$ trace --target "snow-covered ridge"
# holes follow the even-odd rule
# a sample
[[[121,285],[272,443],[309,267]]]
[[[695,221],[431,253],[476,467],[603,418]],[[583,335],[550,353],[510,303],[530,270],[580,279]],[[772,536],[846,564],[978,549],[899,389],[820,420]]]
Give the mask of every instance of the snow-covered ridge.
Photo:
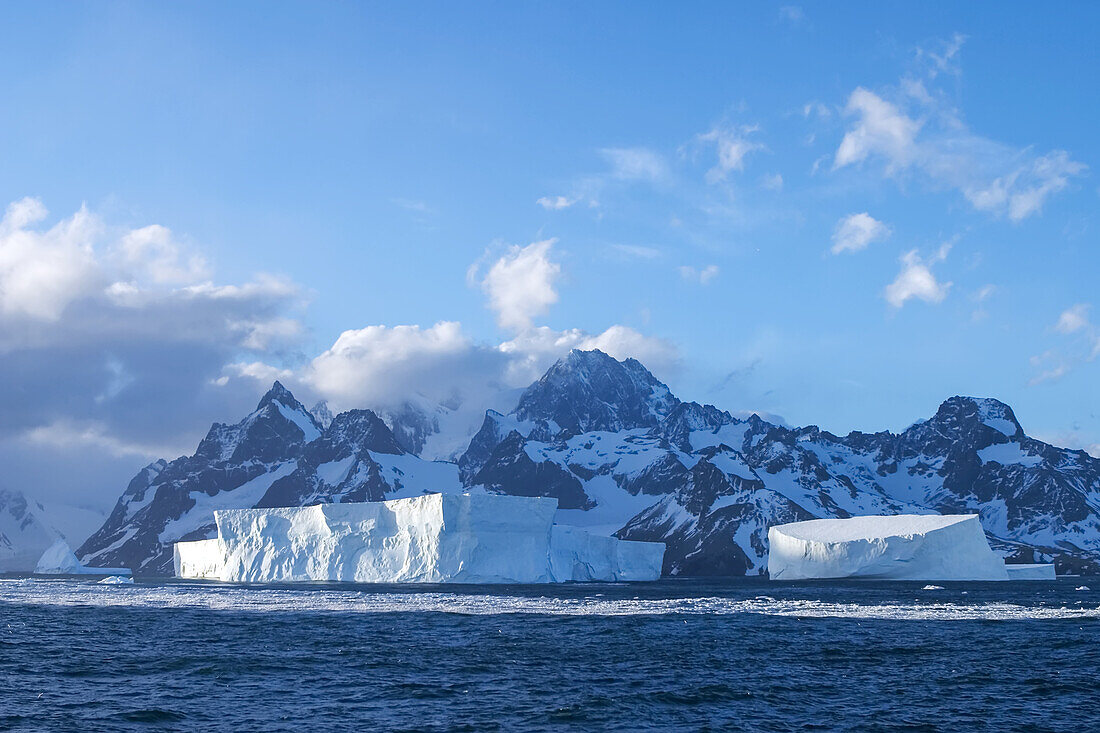
[[[110,519],[77,553],[94,564],[132,567],[144,574],[168,574],[171,569],[171,543],[214,537],[213,509],[390,500],[437,491],[549,497],[558,500],[557,523],[625,539],[666,543],[666,575],[738,575],[766,573],[769,526],[810,519],[893,514],[977,514],[994,551],[1019,563],[1057,561],[1061,573],[1100,571],[1100,461],[1078,451],[1064,450],[1027,437],[1008,405],[988,398],[951,397],[931,416],[902,431],[835,435],[815,427],[791,428],[751,415],[743,419],[712,406],[681,402],[639,363],[592,351],[571,353],[515,399],[515,410],[487,411],[456,462],[422,459],[464,432],[444,425],[467,413],[410,398],[407,414],[353,410],[328,419],[321,409],[310,415],[282,385],[275,384],[254,413],[235,425],[214,425],[194,456],[151,464],[130,483]],[[409,448],[424,438],[419,456]],[[308,442],[313,424],[320,436]]]

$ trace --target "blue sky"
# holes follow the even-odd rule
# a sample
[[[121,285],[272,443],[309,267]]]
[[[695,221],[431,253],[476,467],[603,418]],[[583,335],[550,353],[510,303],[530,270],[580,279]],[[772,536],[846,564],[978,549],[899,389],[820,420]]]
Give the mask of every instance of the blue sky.
[[[600,346],[618,356],[637,355],[682,396],[733,410],[760,410],[839,432],[903,428],[955,393],[997,397],[1011,404],[1030,434],[1100,453],[1098,243],[1097,8],[1084,4],[667,4],[59,4],[4,5],[0,200],[13,204],[0,237],[0,374],[10,386],[0,427],[0,454],[16,484],[56,484],[56,466],[88,466],[94,491],[114,496],[142,462],[165,451],[189,450],[211,420],[237,419],[275,375],[308,397],[348,407],[375,404],[411,391],[483,399],[482,384],[521,385],[569,346]]]

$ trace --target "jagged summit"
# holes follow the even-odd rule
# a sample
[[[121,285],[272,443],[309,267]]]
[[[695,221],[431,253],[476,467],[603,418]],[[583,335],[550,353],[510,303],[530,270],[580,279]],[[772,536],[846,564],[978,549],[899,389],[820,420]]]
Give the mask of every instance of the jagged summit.
[[[754,574],[765,571],[769,525],[815,518],[903,514],[978,514],[992,546],[1000,553],[1026,562],[1055,560],[1061,572],[1095,572],[1100,566],[1100,460],[1027,437],[1009,406],[995,399],[957,396],[944,401],[934,415],[900,432],[833,434],[812,426],[797,428],[773,424],[755,414],[743,419],[713,406],[680,401],[636,359],[618,360],[598,350],[569,352],[512,402],[516,409],[486,410],[480,430],[467,436],[458,462],[424,460],[416,454],[455,426],[434,426],[456,417],[448,408],[430,403],[400,404],[392,411],[352,410],[333,417],[322,402],[310,413],[277,381],[252,413],[235,425],[214,425],[193,456],[150,464],[132,480],[106,524],[77,552],[90,565],[129,566],[140,574],[163,574],[170,566],[172,542],[212,537],[214,509],[290,506],[412,497],[427,492],[477,492],[558,498],[558,522],[626,538],[667,543],[665,573],[692,575]]]
[[[635,358],[619,361],[599,350],[584,351],[572,350],[567,356],[559,360],[535,383],[528,388],[519,399],[514,415],[521,420],[548,420],[572,434],[597,430],[608,431],[653,427],[681,402]]]
[[[966,430],[975,428],[980,424],[997,431],[1010,438],[1023,436],[1024,432],[1013,411],[1008,405],[994,398],[979,398],[964,396],[954,396],[944,401],[931,421],[952,430]]]

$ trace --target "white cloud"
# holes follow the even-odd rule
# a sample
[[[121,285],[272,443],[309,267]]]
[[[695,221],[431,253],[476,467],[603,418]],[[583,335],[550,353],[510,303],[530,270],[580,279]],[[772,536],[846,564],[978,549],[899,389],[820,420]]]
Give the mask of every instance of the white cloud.
[[[552,363],[574,349],[587,350],[598,349],[618,359],[635,358],[657,374],[666,373],[679,367],[679,355],[674,345],[665,340],[644,335],[626,326],[615,325],[599,334],[591,334],[579,329],[556,331],[547,327],[534,328],[500,345],[499,350],[508,356],[504,382],[516,386],[525,386],[539,378]]]
[[[682,279],[688,281],[697,282],[702,285],[706,285],[718,275],[720,270],[717,265],[712,264],[698,269],[691,266],[680,266],[679,271]]]
[[[1082,363],[1095,361],[1100,355],[1100,328],[1092,322],[1090,316],[1091,304],[1079,303],[1064,310],[1052,327],[1056,333],[1072,338],[1061,348],[1048,350],[1041,354],[1031,358],[1031,364],[1036,373],[1029,383],[1033,385],[1048,381],[1057,380]]]
[[[115,457],[136,457],[146,461],[167,456],[175,456],[183,454],[186,449],[183,445],[155,444],[128,441],[120,438],[104,423],[96,421],[76,422],[65,418],[33,428],[23,434],[22,439],[32,445],[70,450],[88,447],[104,451]]]
[[[655,248],[638,245],[618,244],[611,244],[611,248],[628,257],[639,259],[655,259],[661,256],[661,251]]]
[[[1031,366],[1038,371],[1028,382],[1029,386],[1034,386],[1049,381],[1057,381],[1070,371],[1070,365],[1056,352],[1051,349],[1041,354],[1030,358]]]
[[[114,248],[114,254],[123,268],[137,275],[139,279],[158,284],[193,284],[209,277],[209,268],[204,258],[198,253],[185,254],[180,245],[174,240],[170,230],[160,225],[151,225],[125,233]]]
[[[413,213],[426,215],[435,213],[435,210],[425,202],[421,200],[401,198],[390,198],[393,204]]]
[[[896,178],[911,172],[918,173],[934,186],[957,189],[974,208],[1018,222],[1041,211],[1048,197],[1068,187],[1072,179],[1083,174],[1088,166],[1072,160],[1066,151],[1056,150],[1038,156],[1028,148],[1018,150],[972,133],[953,110],[944,104],[919,81],[905,80],[895,102],[859,86],[850,94],[845,112],[856,120],[845,134],[834,156],[833,170],[873,161],[881,161],[884,176]],[[918,116],[912,116],[902,109],[901,104],[915,106]],[[954,56],[953,52],[946,56],[934,58],[945,64]]]
[[[890,228],[883,223],[870,216],[867,212],[850,215],[841,219],[837,224],[832,237],[833,245],[830,251],[834,254],[839,254],[843,252],[857,252],[864,249],[870,244],[875,241],[884,239],[890,235]]]
[[[715,183],[726,179],[731,171],[744,171],[745,159],[752,152],[764,149],[763,144],[750,140],[749,136],[759,131],[759,126],[717,126],[708,132],[697,136],[697,141],[714,144],[718,158],[716,165],[706,173],[707,182]]]
[[[0,455],[18,455],[21,448],[46,457],[39,467],[24,465],[13,472],[25,481],[56,480],[44,473],[53,462],[94,454],[131,472],[133,459],[157,454],[171,457],[180,446],[193,446],[215,417],[236,418],[255,405],[254,391],[212,384],[225,367],[249,351],[263,352],[295,340],[301,326],[292,316],[301,298],[298,287],[284,278],[259,274],[248,283],[226,285],[213,283],[203,257],[174,238],[168,229],[155,225],[132,229],[109,225],[84,207],[71,216],[50,224],[45,206],[34,198],[10,204],[0,224],[0,384]],[[77,490],[71,481],[61,480],[66,492]],[[105,489],[117,497],[118,485],[102,485]]]
[[[540,206],[548,210],[560,210],[568,208],[574,205],[580,199],[573,197],[568,197],[559,195],[550,197],[541,197],[535,202]]]
[[[1018,222],[1041,210],[1046,200],[1053,194],[1065,189],[1069,184],[1071,178],[1083,174],[1087,169],[1086,165],[1070,160],[1066,151],[1055,151],[1046,155],[1024,162],[1017,167],[987,184],[979,182],[964,189],[964,193],[972,205],[978,210],[1006,213],[1011,221]]]
[[[779,13],[781,19],[794,24],[799,23],[805,19],[804,12],[801,7],[790,5],[780,6]]]
[[[32,198],[25,198],[9,205],[0,224],[0,315],[11,317],[25,317],[45,321],[57,321],[70,302],[93,293],[101,285],[102,275],[94,257],[94,245],[103,230],[100,221],[83,207],[75,214],[44,231],[27,228],[44,220],[49,213],[41,202]]]
[[[492,348],[479,346],[466,336],[458,322],[440,322],[429,328],[412,325],[389,326],[377,325],[343,332],[331,347],[313,359],[303,372],[302,379],[336,407],[347,408],[386,404],[421,393],[441,402],[460,394],[481,393],[500,378],[503,360]]]
[[[1067,309],[1061,313],[1055,326],[1055,330],[1063,334],[1070,334],[1090,328],[1091,328],[1091,323],[1088,316],[1090,305],[1085,303],[1079,303]]]
[[[950,73],[956,75],[960,73],[958,67],[954,64],[954,60],[966,40],[966,36],[956,32],[951,39],[941,42],[939,50],[931,50],[923,48],[917,48],[918,57],[927,58],[929,62],[928,76],[933,79],[941,73]]]
[[[574,349],[599,349],[619,359],[634,357],[656,371],[674,369],[679,363],[675,347],[665,340],[644,335],[625,326],[615,325],[596,335],[580,329],[555,330],[545,326],[530,327],[499,345],[478,344],[466,335],[458,322],[440,322],[429,328],[407,325],[391,327],[378,325],[344,332],[330,348],[316,358],[297,377],[337,408],[390,405],[419,394],[440,403],[467,404],[483,411],[485,403],[503,390],[525,387],[540,377],[552,363]],[[265,384],[280,375],[261,364],[231,366],[234,374],[252,376]]]
[[[915,298],[930,303],[939,303],[943,301],[952,284],[951,282],[943,283],[937,280],[931,269],[932,265],[945,259],[951,245],[943,245],[936,255],[926,261],[921,258],[915,249],[908,252],[901,258],[902,267],[896,279],[885,289],[884,298],[895,308],[900,308],[909,300]]]
[[[667,169],[664,159],[657,152],[644,148],[606,148],[599,151],[611,166],[611,176],[617,179],[627,181],[656,181],[666,176]]]
[[[971,318],[974,323],[981,322],[987,318],[988,314],[983,305],[997,290],[996,286],[992,284],[987,284],[982,287],[973,293],[969,298],[979,306],[972,312]]]
[[[491,309],[496,312],[498,323],[505,329],[520,331],[531,327],[533,318],[544,314],[559,298],[554,286],[561,272],[561,266],[549,258],[556,239],[550,239],[530,244],[525,247],[513,246],[489,268],[480,286],[488,294]]]
[[[858,117],[856,124],[844,136],[834,158],[833,170],[866,160],[869,156],[876,155],[885,159],[888,174],[909,167],[917,157],[916,137],[922,126],[921,122],[908,118],[894,105],[860,86],[850,94],[845,110],[846,115]]]
[[[765,174],[761,180],[761,186],[767,190],[779,191],[783,189],[784,181],[781,174],[776,173],[774,174]]]

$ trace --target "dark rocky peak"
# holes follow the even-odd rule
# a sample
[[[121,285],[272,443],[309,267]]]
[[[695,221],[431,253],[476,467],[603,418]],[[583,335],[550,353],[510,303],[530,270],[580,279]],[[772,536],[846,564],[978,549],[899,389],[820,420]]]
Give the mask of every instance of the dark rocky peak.
[[[313,415],[293,395],[289,390],[278,381],[275,381],[272,386],[257,404],[256,413],[275,403],[281,404],[285,409],[304,414],[319,430],[320,427]]]
[[[388,426],[371,410],[356,409],[341,413],[334,418],[321,440],[357,453],[364,450],[385,454],[400,455],[405,453]]]
[[[535,462],[525,451],[526,440],[518,431],[512,430],[495,446],[485,464],[471,479],[471,485],[484,485],[489,491],[517,496],[542,496],[557,498],[561,509],[588,509],[594,506],[576,477],[552,461]]]
[[[635,359],[619,361],[598,350],[586,351],[574,350],[556,363],[522,394],[514,413],[519,420],[550,420],[569,433],[575,434],[597,430],[616,431],[626,429],[654,427],[680,403],[670,390]]]
[[[252,460],[267,462],[291,458],[300,453],[301,446],[321,436],[321,427],[309,411],[277,380],[261,399],[256,410],[236,425],[214,424],[199,446],[194,457],[209,460],[230,460],[237,462]]]
[[[712,405],[702,405],[696,402],[690,402],[677,404],[653,431],[655,435],[664,439],[681,450],[691,451],[690,434],[695,431],[715,432],[725,425],[740,422],[729,413],[718,409]]]
[[[955,396],[942,403],[936,413],[931,419],[911,425],[902,434],[899,448],[904,451],[918,451],[926,455],[947,455],[951,453],[976,451],[991,445],[1022,439],[1026,437],[1011,408],[996,399]]]

